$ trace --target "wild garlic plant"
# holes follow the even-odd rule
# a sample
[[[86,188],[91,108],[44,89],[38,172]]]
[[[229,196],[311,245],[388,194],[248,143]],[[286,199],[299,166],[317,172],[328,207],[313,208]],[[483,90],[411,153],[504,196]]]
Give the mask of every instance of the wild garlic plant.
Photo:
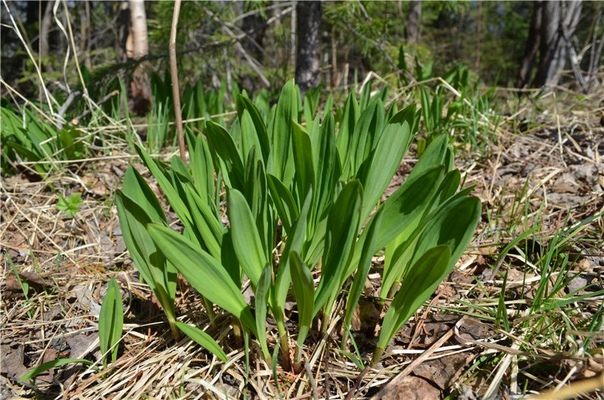
[[[140,173],[132,166],[125,174],[123,190],[117,193],[117,207],[125,243],[139,272],[162,306],[175,336],[180,330],[224,360],[226,355],[212,337],[194,326],[176,321],[174,302],[178,272],[202,295],[210,320],[217,308],[233,316],[233,324],[255,337],[265,359],[270,360],[268,313],[276,323],[283,368],[296,371],[302,363],[302,351],[313,325],[325,331],[334,317],[336,305],[343,300],[342,345],[347,343],[353,313],[361,297],[375,254],[385,252],[381,292],[382,306],[387,307],[371,364],[378,363],[392,338],[449,273],[468,244],[479,219],[481,208],[479,200],[469,195],[471,189],[460,189],[460,172],[453,168],[453,155],[446,136],[438,136],[428,146],[403,184],[384,201],[384,194],[416,135],[420,115],[413,104],[399,111],[393,104],[387,111],[383,102],[385,91],[372,97],[367,86],[359,99],[351,94],[342,108],[335,109],[329,97],[321,117],[317,111],[317,91],[307,94],[304,107],[297,87],[292,80],[285,85],[275,107],[261,111],[249,98],[239,94],[236,99],[237,117],[229,129],[208,120],[202,134],[188,136],[190,159],[188,165],[176,156],[167,165],[151,157],[143,148],[137,149],[184,228],[181,234],[169,227],[162,206]],[[284,304],[293,299],[297,305],[297,321],[288,320]],[[248,282],[255,297],[252,305],[246,300],[241,290]]]

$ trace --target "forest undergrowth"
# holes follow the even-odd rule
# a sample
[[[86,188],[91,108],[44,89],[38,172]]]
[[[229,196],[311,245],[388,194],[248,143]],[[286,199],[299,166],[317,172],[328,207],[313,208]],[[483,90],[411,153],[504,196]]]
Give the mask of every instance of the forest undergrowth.
[[[97,136],[102,139],[85,142],[86,159],[53,157],[55,165],[48,169],[48,160],[13,162],[14,173],[2,175],[1,246],[2,250],[1,397],[93,399],[98,398],[286,398],[454,398],[467,399],[524,398],[551,390],[567,391],[568,398],[603,399],[604,339],[603,321],[604,277],[604,129],[600,117],[604,111],[596,94],[585,96],[558,90],[541,97],[523,97],[499,89],[493,109],[473,138],[459,136],[454,125],[448,132],[463,183],[482,201],[482,215],[470,246],[435,293],[394,337],[377,366],[366,366],[379,333],[382,308],[377,306],[384,257],[374,256],[361,299],[352,319],[351,336],[354,346],[343,351],[338,345],[337,317],[323,334],[311,330],[308,341],[315,347],[302,349],[306,362],[297,374],[265,361],[251,345],[237,343],[227,319],[211,329],[221,342],[228,361],[224,362],[185,337],[173,338],[158,302],[133,265],[123,240],[114,201],[128,166],[134,163],[162,202],[171,226],[178,220],[132,147],[132,140],[146,144],[118,119],[105,127],[77,127],[81,137]],[[118,280],[124,309],[124,323],[116,360],[103,368],[103,356],[99,351],[98,318],[109,278]],[[175,305],[176,315],[205,330],[210,325],[200,297],[184,279],[179,279]],[[426,144],[415,139],[385,194],[393,193],[410,172]],[[174,146],[155,148],[163,160],[176,153]],[[22,379],[30,370],[50,362],[30,379]],[[419,138],[430,138],[423,119]],[[286,315],[296,315],[297,309],[290,303]],[[343,312],[343,304],[337,304],[336,313]],[[135,129],[152,129],[143,123]]]

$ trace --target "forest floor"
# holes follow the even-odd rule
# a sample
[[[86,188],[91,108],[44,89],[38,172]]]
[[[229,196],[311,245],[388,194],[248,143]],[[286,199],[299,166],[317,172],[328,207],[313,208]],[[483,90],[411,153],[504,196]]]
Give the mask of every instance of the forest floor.
[[[481,152],[459,147],[455,165],[462,171],[466,185],[477,185],[473,193],[483,201],[483,215],[474,240],[448,279],[442,283],[433,297],[398,334],[377,369],[362,370],[339,351],[337,341],[320,337],[310,338],[318,343],[301,373],[295,375],[263,362],[253,347],[246,367],[246,353],[222,332],[229,360],[226,365],[185,337],[175,342],[148,288],[142,284],[125,249],[113,200],[114,191],[121,187],[124,171],[136,157],[123,151],[72,165],[45,180],[36,180],[25,170],[0,182],[1,208],[0,246],[2,250],[0,331],[1,337],[0,398],[85,399],[211,399],[215,398],[286,399],[322,398],[429,399],[516,399],[557,387],[572,391],[569,398],[604,399],[604,331],[603,324],[604,274],[604,110],[597,96],[565,95],[563,100],[550,96],[502,120]],[[125,306],[125,322],[119,359],[99,372],[74,363],[55,367],[22,384],[16,381],[30,369],[58,358],[87,359],[101,366],[97,324],[100,307],[110,276],[119,281]],[[360,306],[353,328],[359,356],[370,356],[380,312],[369,298]],[[177,314],[198,321],[203,310],[200,300],[183,281],[177,300]],[[83,204],[71,219],[57,208],[58,194],[82,193]],[[392,185],[399,185],[415,161],[412,147]],[[379,285],[379,258],[370,276],[369,293]]]

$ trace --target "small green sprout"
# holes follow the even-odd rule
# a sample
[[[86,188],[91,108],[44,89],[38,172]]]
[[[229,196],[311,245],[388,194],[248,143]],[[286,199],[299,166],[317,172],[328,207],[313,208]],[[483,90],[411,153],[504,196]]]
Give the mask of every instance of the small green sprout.
[[[57,209],[61,211],[65,212],[68,218],[73,218],[76,213],[80,210],[80,206],[84,203],[81,199],[81,193],[75,193],[70,195],[70,196],[66,198],[59,194],[59,200],[57,204]]]

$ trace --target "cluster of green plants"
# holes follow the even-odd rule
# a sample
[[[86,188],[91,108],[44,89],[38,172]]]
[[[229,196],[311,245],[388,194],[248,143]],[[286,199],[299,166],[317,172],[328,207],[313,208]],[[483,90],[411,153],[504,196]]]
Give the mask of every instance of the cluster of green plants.
[[[153,99],[151,109],[147,119],[147,134],[144,142],[146,149],[153,153],[157,153],[166,146],[176,146],[176,129],[168,123],[174,120],[174,102],[170,77],[167,73],[163,78],[154,72],[151,76],[151,84]],[[185,86],[181,97],[183,118],[187,123],[187,129],[199,131],[205,128],[205,122],[211,120],[223,126],[227,113],[227,84],[224,80],[217,90],[207,88],[201,80],[195,84]],[[240,91],[235,83],[232,93],[236,95]]]
[[[169,226],[162,205],[140,173],[132,166],[125,173],[123,190],[116,193],[117,210],[125,243],[138,270],[161,304],[174,335],[183,332],[225,361],[225,353],[211,335],[197,327],[177,320],[174,302],[179,272],[202,297],[211,327],[215,325],[217,311],[231,316],[234,329],[248,339],[252,334],[265,360],[275,360],[280,349],[283,368],[294,371],[301,366],[303,346],[311,344],[308,334],[316,329],[324,332],[341,311],[341,346],[346,349],[353,315],[376,253],[385,254],[380,293],[381,304],[387,308],[371,363],[378,363],[391,339],[448,274],[470,240],[480,216],[480,201],[469,194],[472,188],[460,188],[461,173],[453,167],[453,154],[446,135],[435,136],[403,184],[385,201],[383,195],[416,134],[420,117],[413,104],[399,111],[395,104],[386,110],[380,94],[372,97],[370,84],[365,87],[359,99],[351,93],[343,107],[335,107],[330,96],[320,113],[318,107],[320,92],[310,91],[303,103],[297,86],[291,81],[285,85],[276,105],[265,114],[246,95],[236,94],[237,117],[228,128],[207,120],[202,135],[188,131],[189,164],[175,156],[166,164],[151,157],[143,147],[136,148],[183,227],[177,231]],[[267,338],[272,334],[266,323],[268,312],[276,322],[278,338],[271,353]],[[285,302],[292,299],[297,305],[297,320],[286,317]],[[241,293],[244,286],[250,285],[255,300],[250,304]]]
[[[47,120],[47,116],[40,110],[36,109],[23,108],[17,111],[9,106],[3,105],[0,109],[0,113],[2,128],[0,135],[2,145],[1,167],[3,172],[12,171],[18,162],[31,162],[31,168],[42,176],[59,167],[57,161],[75,160],[86,156],[88,149],[86,139],[80,130],[70,125],[66,125],[59,129],[53,124]]]
[[[469,69],[463,64],[457,65],[441,75],[435,74],[432,62],[422,64],[417,56],[413,57],[414,61],[412,66],[408,61],[409,55],[401,45],[399,50],[398,65],[400,69],[399,78],[400,84],[406,87],[415,83],[419,83],[413,86],[415,94],[421,107],[422,124],[425,135],[418,143],[420,154],[433,137],[443,134],[454,136],[459,144],[467,144],[474,149],[483,149],[488,140],[489,133],[493,131],[497,123],[497,118],[491,110],[494,96],[494,87],[484,93],[479,93],[478,81],[472,77]]]

